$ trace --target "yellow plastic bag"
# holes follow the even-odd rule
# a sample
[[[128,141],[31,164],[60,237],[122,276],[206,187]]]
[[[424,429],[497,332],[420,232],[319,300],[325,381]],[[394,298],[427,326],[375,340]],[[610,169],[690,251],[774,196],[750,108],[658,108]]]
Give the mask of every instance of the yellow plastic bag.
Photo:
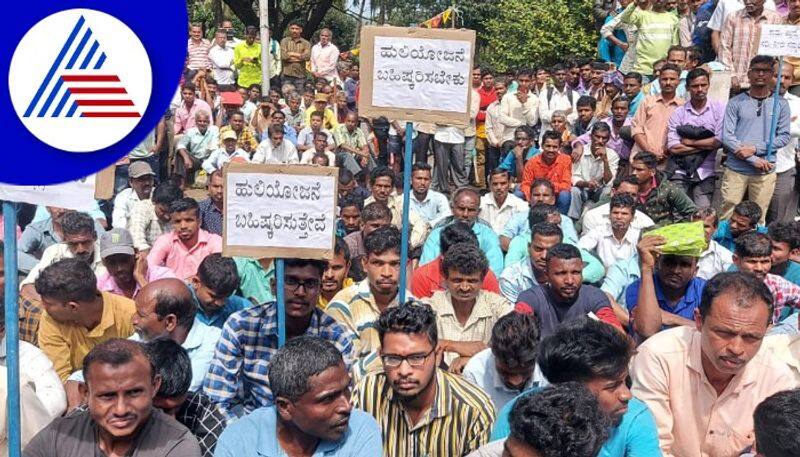
[[[679,223],[669,225],[646,232],[643,236],[660,236],[666,238],[666,244],[662,246],[662,254],[698,257],[707,249],[707,244],[702,220],[697,222]]]

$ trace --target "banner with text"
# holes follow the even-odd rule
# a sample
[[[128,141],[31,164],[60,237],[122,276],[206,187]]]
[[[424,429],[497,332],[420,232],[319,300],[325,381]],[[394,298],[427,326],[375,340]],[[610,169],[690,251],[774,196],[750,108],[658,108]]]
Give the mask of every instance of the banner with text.
[[[95,175],[91,175],[80,180],[60,184],[35,186],[21,186],[0,184],[0,200],[26,203],[38,205],[52,206],[83,211],[90,211],[96,206],[95,197]]]
[[[361,46],[361,94],[359,102],[359,112],[362,116],[371,117],[385,116],[391,119],[427,122],[449,125],[467,126],[470,120],[471,74],[475,41],[475,30],[452,30],[369,26],[362,29]]]
[[[295,258],[332,259],[335,236],[335,220],[338,189],[338,169],[330,167],[316,167],[305,165],[263,165],[230,163],[224,168],[225,196],[224,203],[223,254],[227,256],[242,256],[256,258]]]
[[[761,26],[758,54],[762,55],[777,56],[791,56],[800,57],[800,26],[796,25],[769,25],[765,24]]]

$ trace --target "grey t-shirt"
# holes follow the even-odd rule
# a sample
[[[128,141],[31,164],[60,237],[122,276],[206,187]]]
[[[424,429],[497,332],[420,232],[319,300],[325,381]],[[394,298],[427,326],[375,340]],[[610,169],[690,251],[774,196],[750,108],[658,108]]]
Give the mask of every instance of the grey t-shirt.
[[[79,411],[64,417],[56,419],[34,437],[23,451],[23,457],[105,457],[105,453],[99,448],[97,438],[97,428],[86,411]],[[159,410],[153,409],[150,418],[144,423],[127,455],[131,457],[201,457],[201,451],[195,438],[187,428]]]

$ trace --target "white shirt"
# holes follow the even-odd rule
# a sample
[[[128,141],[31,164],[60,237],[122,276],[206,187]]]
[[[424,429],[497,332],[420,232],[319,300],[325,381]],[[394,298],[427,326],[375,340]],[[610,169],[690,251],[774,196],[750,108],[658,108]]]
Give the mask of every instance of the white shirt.
[[[134,189],[129,187],[122,190],[114,199],[114,208],[112,214],[112,228],[118,228],[127,229],[127,225],[134,206],[140,200]]]
[[[316,150],[313,148],[304,151],[300,159],[300,164],[312,164],[312,159],[316,154]],[[329,161],[329,166],[334,167],[336,166],[336,159],[334,154],[330,151],[326,149],[324,152]]]
[[[500,109],[500,123],[504,126],[503,141],[514,140],[514,130],[518,127],[524,125],[533,126],[538,122],[539,118],[538,107],[539,103],[539,99],[534,93],[530,92],[528,98],[524,106],[519,100],[516,94],[507,93],[502,99]]]
[[[250,162],[250,157],[248,153],[238,147],[230,156],[224,148],[218,148],[212,152],[206,160],[202,162],[202,167],[206,172],[209,175],[215,171],[222,168],[224,164],[230,161],[234,158],[240,157],[245,159],[248,162]]]
[[[75,257],[69,249],[66,243],[62,242],[47,247],[43,252],[41,259],[31,270],[28,275],[20,284],[20,288],[25,285],[29,284],[33,285],[43,269],[61,260]],[[95,243],[94,252],[94,257],[91,263],[92,269],[97,277],[106,273],[106,269],[99,254],[100,250],[99,241]]]
[[[790,114],[791,118],[790,125],[790,141],[786,146],[778,150],[776,154],[776,165],[775,172],[780,173],[790,170],[796,166],[796,156],[795,151],[798,145],[798,138],[800,138],[800,98],[788,92],[784,96],[788,103],[790,108]]]
[[[336,68],[340,52],[338,48],[330,42],[324,47],[320,42],[311,47],[310,59],[311,71],[315,73],[320,73],[320,76],[325,78],[329,81],[333,80],[338,76]]]
[[[603,183],[604,169],[603,158],[595,157],[592,151],[591,145],[586,145],[580,160],[572,165],[572,181],[573,185],[579,181],[587,181],[594,180],[599,183]],[[619,161],[619,157],[616,152],[606,147],[605,151],[611,173],[611,178],[605,184],[613,182],[617,172]]]
[[[698,270],[696,276],[703,279],[708,280],[718,273],[728,271],[733,264],[732,256],[732,252],[715,241],[710,239],[708,247],[701,255],[697,263]]]
[[[52,363],[41,349],[25,341],[19,341],[20,383],[32,383],[37,397],[50,415],[51,420],[61,415],[67,407],[67,399],[63,384],[55,371]],[[5,336],[0,341],[0,365],[5,367],[7,363],[6,356],[6,341]],[[22,408],[26,408],[23,403]]]
[[[271,139],[266,139],[259,144],[252,159],[252,163],[279,164],[296,164],[300,163],[296,147],[290,141],[282,140],[280,145],[274,146]]]
[[[465,129],[456,127],[440,125],[437,124],[434,136],[435,141],[442,143],[453,144],[462,144],[465,140]]]
[[[732,14],[744,8],[744,4],[742,0],[720,0],[707,24],[707,27],[715,31],[721,31],[721,30],[726,18]],[[766,0],[764,4],[764,10],[775,10],[775,4],[773,0]]]
[[[209,58],[212,63],[212,75],[219,85],[231,85],[235,83],[234,72],[233,67],[234,51],[233,47],[229,46],[221,47],[215,44],[209,49]]]
[[[584,213],[581,234],[582,236],[597,228],[603,226],[610,226],[609,213],[610,215],[610,203],[606,203],[590,210]],[[641,231],[655,225],[654,221],[647,215],[640,211],[636,210],[634,216],[631,227]]]
[[[541,91],[539,95],[539,106],[538,111],[542,126],[541,130],[542,134],[551,129],[551,120],[553,112],[559,110],[563,111],[572,110],[567,116],[567,122],[571,125],[577,118],[577,109],[575,104],[580,96],[577,91],[571,90],[572,101],[568,96],[568,89],[566,84],[563,93],[554,87],[547,88]],[[552,94],[549,101],[547,95],[550,90]]]
[[[480,218],[489,223],[495,233],[499,235],[512,216],[516,213],[521,212],[527,212],[530,204],[509,192],[502,206],[498,206],[493,194],[490,192],[481,197],[480,204]]]
[[[594,251],[607,269],[619,260],[632,258],[637,253],[636,246],[638,242],[640,234],[640,230],[629,227],[622,240],[617,240],[609,224],[595,229],[580,238],[578,242],[578,247],[590,251]]]
[[[504,126],[499,122],[500,106],[500,102],[496,100],[489,105],[486,110],[485,128],[487,139],[492,147],[500,147],[502,143],[502,137],[504,133]]]
[[[492,352],[491,348],[486,348],[470,358],[463,371],[463,378],[471,382],[486,392],[491,398],[496,411],[500,411],[509,402],[521,393],[535,386],[544,387],[549,384],[547,380],[542,373],[538,364],[535,364],[532,375],[521,391],[509,389],[498,374],[496,369],[495,358]]]

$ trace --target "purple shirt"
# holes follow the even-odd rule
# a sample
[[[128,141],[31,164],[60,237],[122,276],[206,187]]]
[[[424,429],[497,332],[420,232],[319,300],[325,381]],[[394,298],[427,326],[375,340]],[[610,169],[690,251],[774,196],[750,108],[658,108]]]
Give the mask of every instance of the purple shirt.
[[[610,137],[606,145],[606,147],[615,151],[620,158],[626,160],[629,158],[631,151],[631,145],[626,144],[619,134],[619,131],[615,132],[612,123],[612,118],[610,117],[603,120],[597,121],[607,124],[611,130]],[[572,143],[573,147],[579,142],[585,146],[591,143],[591,132],[589,131],[580,136]],[[626,117],[623,126],[630,126],[632,121],[630,117]]]
[[[125,296],[124,292],[120,289],[112,275],[106,271],[97,277],[97,287],[99,290],[122,296]],[[147,273],[147,281],[152,282],[160,279],[171,278],[176,278],[176,277],[172,270],[166,267],[156,266],[148,266]],[[134,298],[138,293],[140,288],[137,283],[134,292]]]
[[[725,110],[725,105],[717,101],[707,100],[706,104],[699,113],[693,107],[690,100],[675,109],[668,122],[667,137],[667,149],[680,144],[681,139],[676,130],[680,125],[689,125],[706,128],[708,130],[714,132],[716,139],[721,141],[722,135],[722,128]],[[702,180],[714,175],[714,168],[716,156],[716,150],[707,156],[703,163],[697,169],[698,176]]]

